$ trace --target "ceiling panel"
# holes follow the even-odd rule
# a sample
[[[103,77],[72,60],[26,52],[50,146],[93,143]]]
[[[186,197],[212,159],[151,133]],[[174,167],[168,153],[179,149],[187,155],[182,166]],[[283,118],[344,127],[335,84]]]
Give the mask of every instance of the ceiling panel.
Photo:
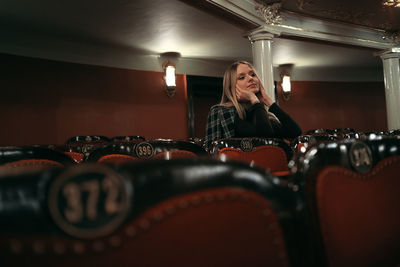
[[[204,5],[205,1],[151,0],[113,0],[57,1],[43,0],[39,3],[31,0],[2,0],[0,4],[0,22],[4,27],[0,45],[0,52],[11,52],[13,42],[18,42],[18,53],[24,50],[33,51],[31,38],[46,38],[49,49],[54,57],[58,48],[56,44],[65,40],[63,50],[69,49],[65,44],[84,43],[88,46],[122,48],[141,55],[157,55],[170,51],[180,52],[182,58],[230,61],[238,59],[252,60],[251,43],[243,35],[252,24],[229,18],[229,14],[220,16],[218,12],[208,12]],[[323,67],[348,68],[352,67],[381,68],[381,61],[373,55],[374,51],[355,47],[284,38],[275,38],[273,45],[273,65],[291,63],[299,67]],[[285,9],[309,15],[355,23],[366,26],[385,27],[392,30],[399,28],[398,12],[381,10],[376,1],[351,1],[287,0],[282,2]],[[58,41],[53,44],[49,41],[53,39]]]

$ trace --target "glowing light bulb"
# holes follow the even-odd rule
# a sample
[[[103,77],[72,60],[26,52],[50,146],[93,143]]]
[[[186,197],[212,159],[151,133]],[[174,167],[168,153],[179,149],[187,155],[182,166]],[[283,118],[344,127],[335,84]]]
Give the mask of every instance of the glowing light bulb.
[[[175,67],[170,65],[166,67],[165,73],[166,85],[169,87],[174,87],[176,86],[175,73]]]
[[[282,79],[282,88],[283,92],[287,93],[291,91],[291,87],[290,76],[284,75]]]

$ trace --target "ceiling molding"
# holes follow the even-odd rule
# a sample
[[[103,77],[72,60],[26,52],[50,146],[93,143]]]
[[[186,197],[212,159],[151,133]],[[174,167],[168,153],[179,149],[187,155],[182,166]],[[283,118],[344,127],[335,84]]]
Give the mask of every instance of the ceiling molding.
[[[262,1],[250,0],[206,0],[211,3],[220,8],[245,20],[257,25],[265,30],[270,30],[273,32],[280,32],[282,36],[293,36],[330,42],[377,49],[388,49],[399,45],[398,39],[389,37],[386,31],[378,29],[373,29],[357,25],[323,19],[314,18],[297,13],[283,10],[279,13],[281,18],[280,23],[266,23],[263,16],[259,11],[259,6]]]

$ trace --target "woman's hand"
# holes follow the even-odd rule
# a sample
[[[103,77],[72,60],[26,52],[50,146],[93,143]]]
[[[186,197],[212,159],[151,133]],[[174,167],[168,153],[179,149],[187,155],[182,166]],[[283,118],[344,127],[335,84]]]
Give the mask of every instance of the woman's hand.
[[[236,86],[236,95],[238,102],[248,102],[252,104],[252,105],[260,102],[259,98],[255,94],[259,91],[258,88],[242,89],[240,87]]]
[[[275,102],[270,98],[272,97],[269,97],[263,88],[260,88],[259,93],[257,95],[258,99],[263,103],[269,107]]]

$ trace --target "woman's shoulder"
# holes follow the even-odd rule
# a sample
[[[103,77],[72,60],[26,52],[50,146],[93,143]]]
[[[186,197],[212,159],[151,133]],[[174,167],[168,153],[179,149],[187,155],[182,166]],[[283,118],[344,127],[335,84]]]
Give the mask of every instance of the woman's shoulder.
[[[222,111],[224,112],[235,111],[235,107],[233,106],[229,106],[219,104],[212,106],[210,109],[211,112],[215,112]]]
[[[228,106],[219,104],[211,107],[209,113],[208,118],[212,120],[218,120],[223,119],[234,118],[236,115],[237,114],[234,106]]]

